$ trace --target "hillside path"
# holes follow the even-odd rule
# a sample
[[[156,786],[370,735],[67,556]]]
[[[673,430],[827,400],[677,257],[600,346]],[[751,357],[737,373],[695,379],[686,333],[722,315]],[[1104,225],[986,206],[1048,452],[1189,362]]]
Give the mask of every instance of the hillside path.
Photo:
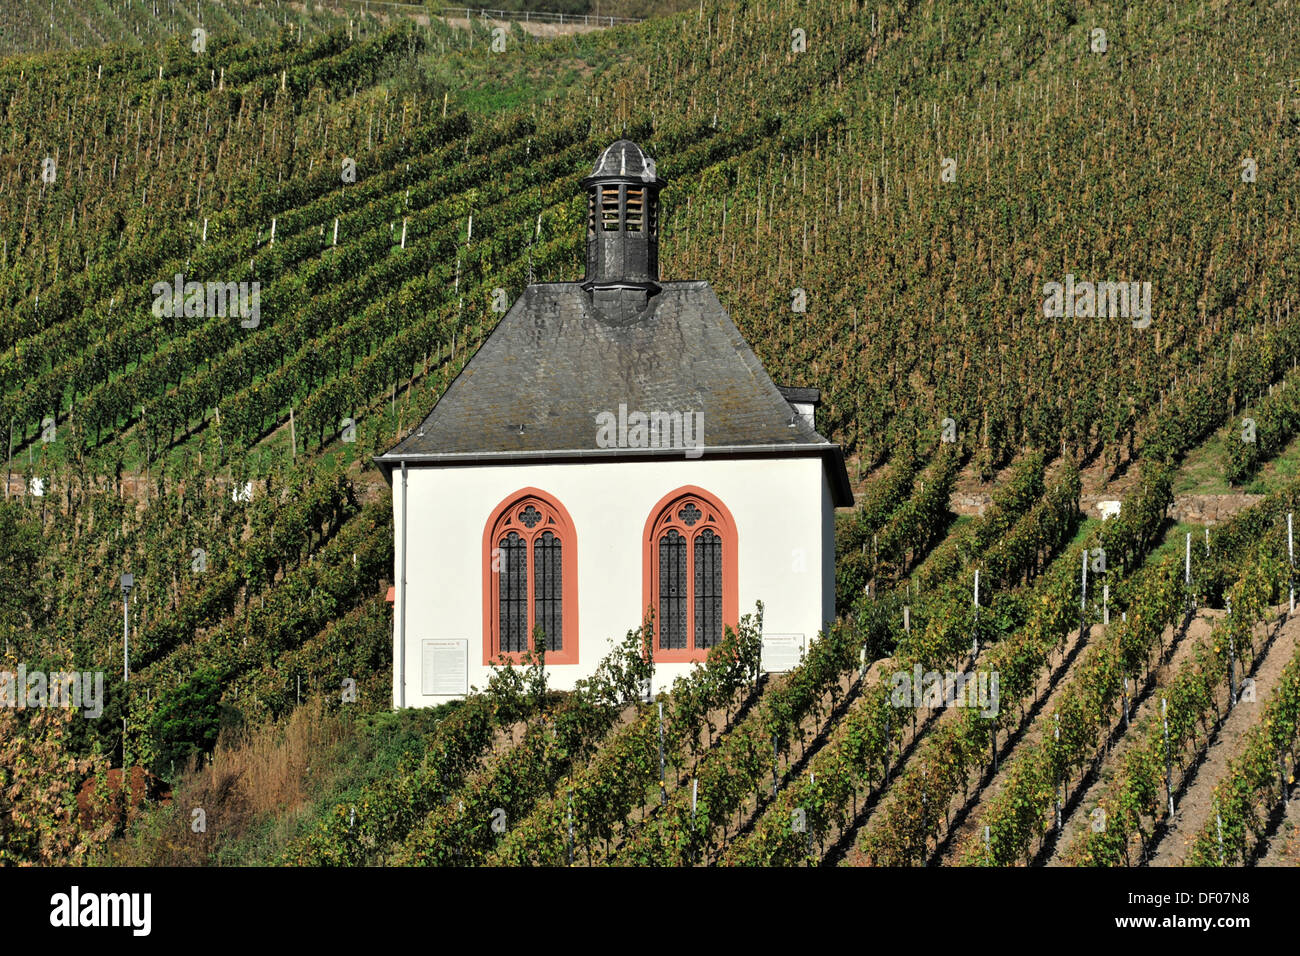
[[[1157,844],[1149,866],[1181,866],[1188,850],[1212,813],[1214,788],[1226,774],[1230,760],[1240,752],[1243,735],[1258,722],[1286,665],[1295,653],[1297,637],[1300,633],[1300,616],[1288,620],[1253,674],[1255,689],[1255,702],[1239,701],[1226,718],[1203,758],[1190,774],[1182,798],[1178,801],[1170,824]]]

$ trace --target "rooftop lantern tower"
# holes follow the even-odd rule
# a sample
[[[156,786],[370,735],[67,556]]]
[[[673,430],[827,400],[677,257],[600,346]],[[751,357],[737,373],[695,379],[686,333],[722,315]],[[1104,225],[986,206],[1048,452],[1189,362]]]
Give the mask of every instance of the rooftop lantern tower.
[[[657,176],[654,160],[629,140],[618,140],[603,151],[590,174],[581,181],[588,194],[586,274],[582,285],[605,320],[618,324],[634,321],[645,309],[650,298],[659,292],[658,269],[659,191],[666,182]]]

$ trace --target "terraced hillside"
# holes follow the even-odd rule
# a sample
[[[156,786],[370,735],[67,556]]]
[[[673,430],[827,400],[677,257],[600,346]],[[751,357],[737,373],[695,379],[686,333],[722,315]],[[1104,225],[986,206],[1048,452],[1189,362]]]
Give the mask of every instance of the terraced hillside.
[[[0,55],[49,52],[117,44],[149,47],[183,36],[191,39],[195,30],[252,40],[268,38],[283,30],[293,30],[301,37],[314,37],[335,29],[346,29],[352,38],[364,36],[403,22],[427,28],[435,18],[464,27],[467,20],[493,20],[491,26],[518,21],[529,34],[556,36],[605,28],[679,10],[685,5],[678,0],[606,0],[598,5],[587,0],[500,0],[488,5],[460,5],[379,0],[200,0],[192,5],[174,0],[17,0],[0,11]]]
[[[145,48],[183,35],[187,41],[195,28],[250,39],[270,37],[291,27],[305,36],[314,36],[341,27],[363,33],[383,27],[380,18],[359,5],[350,10],[342,4],[294,4],[248,0],[209,0],[205,3],[190,4],[166,0],[103,0],[87,3],[69,0],[11,3],[0,14],[0,55],[48,52],[62,50],[92,48],[114,43]]]
[[[1136,840],[1148,860],[1184,840],[1205,860],[1204,815],[1163,818],[1146,779],[1110,758],[1151,752],[1150,703],[1178,692],[1179,789],[1220,808],[1226,863],[1266,857],[1278,840],[1264,767],[1294,767],[1284,670],[1268,680],[1269,734],[1196,680],[1227,667],[1268,670],[1291,632],[1261,629],[1289,579],[1279,524],[1296,492],[1269,464],[1293,455],[1300,310],[1293,312],[1299,99],[1292,78],[1297,25],[1286,5],[961,3],[715,3],[631,26],[548,42],[516,31],[494,52],[491,32],[436,23],[243,34],[214,26],[198,54],[181,35],[152,46],[81,47],[70,5],[55,17],[79,49],[0,60],[0,422],[12,423],[1,549],[15,585],[0,611],[9,662],[122,671],[119,573],[132,571],[130,683],[111,678],[101,719],[69,723],[0,709],[0,731],[29,747],[67,788],[109,763],[143,764],[180,786],[186,759],[212,752],[219,729],[258,728],[316,700],[345,715],[387,707],[391,623],[383,597],[392,569],[391,503],[368,458],[407,433],[497,321],[494,299],[580,274],[583,206],[577,183],[611,138],[636,138],[665,174],[662,275],[708,278],[774,378],[822,386],[821,429],[851,453],[861,506],[840,522],[840,618],[795,673],[761,680],[718,662],[664,699],[665,775],[659,780],[659,710],[632,703],[619,680],[581,700],[499,688],[439,717],[395,769],[351,790],[319,790],[293,831],[246,852],[250,858],[322,862],[674,862],[681,863],[1114,861]],[[1279,490],[1194,554],[1190,589],[1165,520],[1178,465],[1190,462]],[[5,859],[81,858],[108,838],[71,811],[55,783],[0,804]],[[916,667],[1001,675],[999,712],[896,707],[888,678]],[[1150,282],[1151,315],[1045,314],[1050,282]],[[177,273],[198,282],[259,283],[258,314],[209,316],[153,307]],[[1119,519],[1083,521],[1082,481],[1126,490]],[[949,497],[959,483],[993,490],[984,515],[954,522]],[[1112,821],[1105,853],[1075,833],[1096,799]],[[446,807],[503,808],[512,822],[502,833]],[[1101,547],[1106,560],[1081,607],[1079,573]],[[29,762],[18,751],[0,756],[0,771],[17,780]],[[1224,610],[1218,629],[1186,606]],[[354,712],[337,689],[356,681]]]

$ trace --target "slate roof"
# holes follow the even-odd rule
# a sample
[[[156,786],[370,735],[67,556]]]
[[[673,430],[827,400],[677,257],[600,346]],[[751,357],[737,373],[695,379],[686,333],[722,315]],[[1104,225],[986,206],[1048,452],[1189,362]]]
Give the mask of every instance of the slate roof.
[[[530,284],[419,427],[395,447],[375,459],[388,477],[399,462],[437,465],[607,457],[631,458],[684,455],[680,448],[600,448],[596,416],[606,411],[617,417],[621,404],[630,412],[703,413],[703,456],[822,455],[837,505],[853,504],[841,449],[804,422],[769,377],[706,281],[664,282],[638,321],[614,323],[596,309],[579,283]]]

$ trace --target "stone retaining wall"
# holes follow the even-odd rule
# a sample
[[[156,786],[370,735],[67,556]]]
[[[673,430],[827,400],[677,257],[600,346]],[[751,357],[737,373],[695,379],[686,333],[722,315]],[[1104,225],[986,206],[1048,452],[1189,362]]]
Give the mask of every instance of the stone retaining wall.
[[[1261,500],[1265,496],[1257,494],[1237,494],[1176,495],[1168,516],[1175,521],[1201,525],[1212,525],[1225,520]],[[955,492],[952,497],[951,508],[956,514],[976,516],[984,513],[991,501],[991,495],[987,493]],[[1085,494],[1081,496],[1081,509],[1088,517],[1101,518],[1100,502],[1120,500],[1115,495]]]

